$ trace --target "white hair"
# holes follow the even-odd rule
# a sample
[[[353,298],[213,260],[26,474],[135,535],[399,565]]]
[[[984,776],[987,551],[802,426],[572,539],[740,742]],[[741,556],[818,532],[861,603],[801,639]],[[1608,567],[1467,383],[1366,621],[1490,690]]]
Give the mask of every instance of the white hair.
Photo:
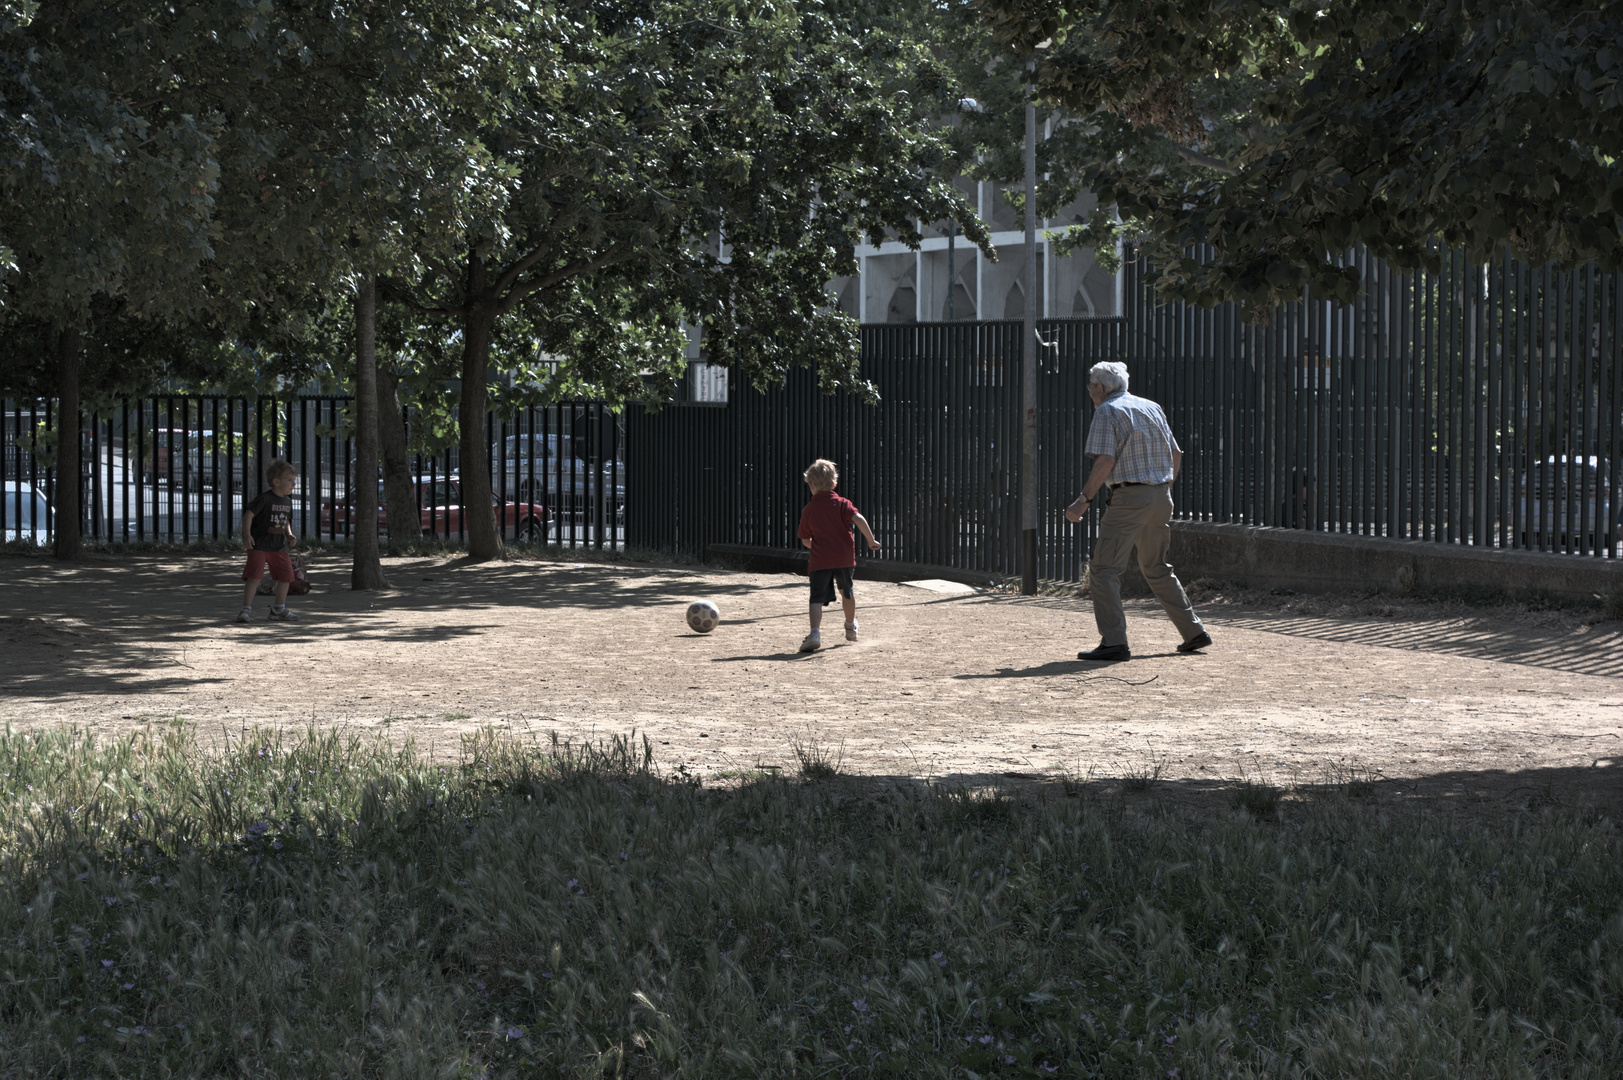
[[[1088,378],[1090,383],[1097,383],[1110,393],[1128,390],[1130,378],[1126,365],[1120,362],[1106,361],[1095,364],[1090,368]]]

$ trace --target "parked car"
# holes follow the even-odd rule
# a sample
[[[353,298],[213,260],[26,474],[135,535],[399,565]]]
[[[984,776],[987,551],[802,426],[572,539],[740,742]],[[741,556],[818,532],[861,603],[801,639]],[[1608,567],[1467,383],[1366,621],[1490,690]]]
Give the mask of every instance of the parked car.
[[[443,536],[461,533],[462,500],[459,479],[455,477],[430,479],[418,476],[415,481],[420,512],[420,526],[423,532]],[[504,535],[530,542],[544,542],[552,519],[551,510],[544,505],[509,501],[497,505],[493,497],[492,507]],[[330,500],[322,503],[320,510],[320,528],[323,533],[341,532],[355,520],[353,502],[351,497],[339,505]],[[378,527],[381,533],[387,533],[388,521],[385,490],[381,480],[378,486]]]
[[[235,491],[243,491],[247,470],[247,439],[240,431],[217,436],[213,430],[191,430],[159,428],[151,432],[142,462],[143,480],[148,484],[185,485],[196,492],[228,482]]]
[[[1596,456],[1552,455],[1537,463],[1521,478],[1520,493],[1524,547],[1577,547],[1606,551],[1617,543],[1623,523],[1619,508],[1612,505],[1611,469]]]
[[[0,493],[0,536],[6,541],[28,541],[38,545],[49,544],[51,513],[45,495],[28,482],[5,481]]]
[[[623,463],[605,462],[595,466],[571,453],[565,456],[568,440],[556,435],[512,435],[492,447],[492,459],[497,465],[498,487],[504,473],[509,496],[533,502],[544,503],[559,512],[572,514],[588,511],[592,500],[602,493],[610,494],[612,511],[617,515],[623,512],[625,475]]]

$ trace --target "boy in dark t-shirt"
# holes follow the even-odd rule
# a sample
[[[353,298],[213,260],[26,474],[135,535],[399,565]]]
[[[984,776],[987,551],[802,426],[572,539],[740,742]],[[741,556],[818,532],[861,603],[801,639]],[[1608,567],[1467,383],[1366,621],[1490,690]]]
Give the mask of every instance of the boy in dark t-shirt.
[[[274,621],[297,621],[285,602],[294,576],[289,550],[297,542],[291,527],[293,507],[291,495],[297,477],[296,470],[284,459],[275,459],[266,466],[264,474],[268,488],[245,506],[241,526],[247,559],[242,576],[245,583],[242,606],[236,621],[246,623],[252,620],[253,598],[267,566],[276,585],[270,617]]]
[[[836,584],[842,594],[846,641],[858,641],[858,628],[852,581],[855,564],[855,543],[851,530],[853,526],[862,533],[870,550],[881,548],[866,519],[850,501],[833,493],[838,481],[837,467],[830,460],[818,459],[805,471],[804,478],[812,493],[812,499],[803,510],[797,534],[809,551],[810,592],[810,632],[800,647],[801,652],[813,652],[821,648],[820,625],[824,605],[834,602]]]

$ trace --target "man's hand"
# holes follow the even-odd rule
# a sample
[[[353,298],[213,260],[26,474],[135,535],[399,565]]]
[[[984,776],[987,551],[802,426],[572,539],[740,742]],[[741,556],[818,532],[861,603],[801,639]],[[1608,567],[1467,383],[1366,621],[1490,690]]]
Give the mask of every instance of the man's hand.
[[[1073,523],[1080,522],[1083,518],[1090,501],[1080,496],[1064,510],[1064,517]]]
[[[866,542],[870,551],[878,551],[882,546],[881,544],[875,537],[871,536],[866,537]]]

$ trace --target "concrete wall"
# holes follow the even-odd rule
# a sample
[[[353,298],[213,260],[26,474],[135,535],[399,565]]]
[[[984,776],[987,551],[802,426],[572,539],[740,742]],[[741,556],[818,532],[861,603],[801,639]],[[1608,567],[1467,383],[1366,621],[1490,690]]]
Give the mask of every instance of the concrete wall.
[[[1462,545],[1315,533],[1285,529],[1174,521],[1171,561],[1185,583],[1204,578],[1251,588],[1288,588],[1304,592],[1364,591],[1369,590],[1513,598],[1550,597],[1585,602],[1610,591],[1623,592],[1623,560],[1473,548]]]
[[[1174,521],[1171,561],[1185,584],[1204,578],[1247,588],[1286,588],[1309,593],[1381,591],[1399,593],[1458,595],[1473,598],[1546,598],[1590,602],[1599,594],[1623,593],[1623,560],[1510,551],[1482,550],[1456,545],[1303,532],[1296,530]],[[927,565],[860,558],[856,576],[861,579],[892,581],[939,578],[984,586],[998,579],[994,575]],[[758,572],[805,572],[807,552],[715,543],[706,553]],[[1123,579],[1125,593],[1147,595],[1141,576],[1132,568]]]
[[[925,579],[942,579],[978,586],[985,586],[999,580],[995,575],[898,561],[872,559],[859,555],[854,575],[859,580],[901,582]],[[709,544],[706,549],[707,559],[723,559],[744,570],[763,573],[791,572],[805,575],[808,571],[809,552],[804,549],[795,550],[731,544]]]

